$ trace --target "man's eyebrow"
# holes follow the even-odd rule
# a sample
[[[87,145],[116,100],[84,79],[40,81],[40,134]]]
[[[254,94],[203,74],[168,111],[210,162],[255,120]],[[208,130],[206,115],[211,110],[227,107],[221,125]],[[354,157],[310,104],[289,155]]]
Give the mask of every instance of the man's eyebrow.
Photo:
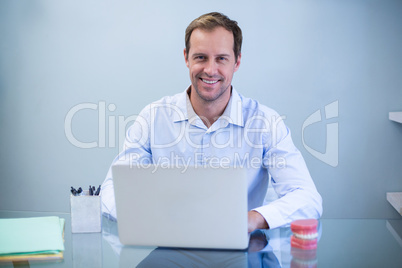
[[[228,54],[220,54],[216,55],[216,57],[229,57],[232,55]]]
[[[223,54],[218,54],[213,57],[228,57],[232,56],[230,54],[222,53]],[[206,56],[208,54],[204,53],[199,52],[201,53],[196,53],[192,54],[192,57],[202,56]]]
[[[193,56],[191,57],[204,56],[207,54],[203,53],[195,53],[191,55]]]

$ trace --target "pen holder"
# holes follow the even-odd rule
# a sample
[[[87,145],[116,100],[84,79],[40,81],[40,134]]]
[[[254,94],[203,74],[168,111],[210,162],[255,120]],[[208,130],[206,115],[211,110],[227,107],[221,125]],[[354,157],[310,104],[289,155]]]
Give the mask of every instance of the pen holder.
[[[89,195],[89,191],[83,191],[81,195],[77,196],[71,195],[70,197],[71,215],[71,223],[72,233],[86,233],[101,232],[101,196]]]

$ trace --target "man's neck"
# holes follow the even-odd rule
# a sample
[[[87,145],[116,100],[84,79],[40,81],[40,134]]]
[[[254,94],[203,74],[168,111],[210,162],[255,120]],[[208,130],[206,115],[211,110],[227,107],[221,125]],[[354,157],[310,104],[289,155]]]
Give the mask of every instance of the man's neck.
[[[211,127],[214,122],[222,115],[228,104],[230,99],[231,93],[231,88],[229,94],[227,98],[223,98],[213,101],[205,101],[193,95],[197,94],[191,92],[192,88],[190,87],[187,91],[192,106],[194,111],[200,118],[203,122],[207,128]]]

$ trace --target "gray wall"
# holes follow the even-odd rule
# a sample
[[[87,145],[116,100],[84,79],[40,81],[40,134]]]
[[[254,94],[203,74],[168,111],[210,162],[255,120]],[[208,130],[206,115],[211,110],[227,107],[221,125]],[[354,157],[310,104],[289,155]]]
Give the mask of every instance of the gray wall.
[[[400,217],[386,201],[386,191],[402,191],[402,125],[388,120],[388,112],[402,110],[402,1],[383,0],[371,1],[312,1],[204,1],[202,5],[191,4],[187,1],[126,1],[15,1],[1,0],[0,5],[0,190],[0,210],[69,211],[69,187],[101,184],[112,160],[119,150],[119,143],[131,115],[135,115],[149,102],[184,90],[190,82],[183,58],[184,30],[191,20],[205,12],[220,11],[238,21],[244,33],[242,65],[232,81],[238,91],[273,108],[286,117],[285,121],[291,129],[294,141],[303,154],[324,201],[324,218],[396,218]],[[74,144],[72,137],[90,147],[86,149]],[[310,117],[321,112],[322,120]]]

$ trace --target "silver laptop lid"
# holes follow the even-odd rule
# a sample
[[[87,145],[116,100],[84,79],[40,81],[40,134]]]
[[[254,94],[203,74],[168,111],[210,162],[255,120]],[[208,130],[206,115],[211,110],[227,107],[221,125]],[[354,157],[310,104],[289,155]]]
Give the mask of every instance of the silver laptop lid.
[[[158,246],[169,247],[244,249],[248,247],[247,216],[247,182],[245,170],[237,168],[166,168],[151,165],[147,167],[141,167],[125,165],[113,165],[112,170],[114,185],[119,237],[121,242],[126,245]]]

